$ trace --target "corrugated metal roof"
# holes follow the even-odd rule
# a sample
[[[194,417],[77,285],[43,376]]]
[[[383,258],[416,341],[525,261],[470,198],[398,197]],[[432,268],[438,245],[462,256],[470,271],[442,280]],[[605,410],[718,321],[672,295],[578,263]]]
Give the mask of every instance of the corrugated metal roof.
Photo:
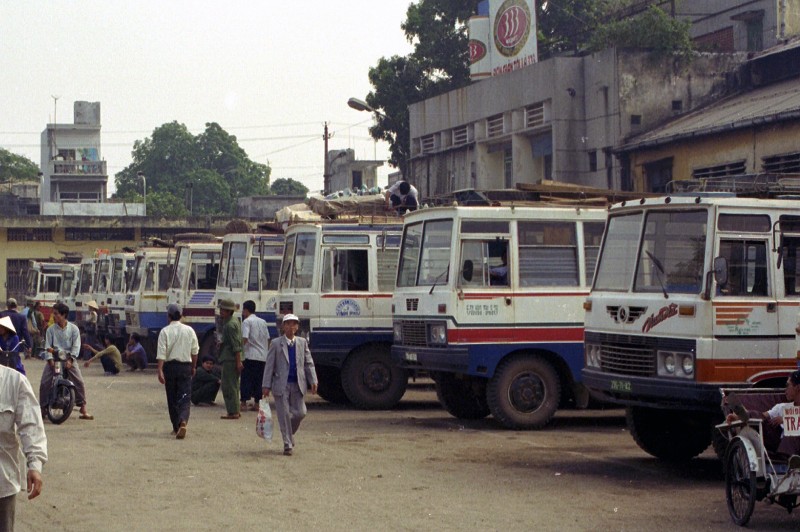
[[[635,137],[615,151],[623,152],[638,149],[657,146],[670,142],[763,124],[792,119],[800,119],[800,80],[795,78],[729,97],[671,121],[663,126]]]

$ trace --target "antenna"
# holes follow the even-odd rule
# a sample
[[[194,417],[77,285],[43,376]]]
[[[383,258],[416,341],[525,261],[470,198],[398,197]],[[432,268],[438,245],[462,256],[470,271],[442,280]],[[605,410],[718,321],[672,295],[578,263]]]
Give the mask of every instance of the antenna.
[[[54,157],[58,155],[58,151],[56,143],[56,139],[57,117],[57,101],[61,96],[51,95],[54,101],[53,132],[53,147],[55,151]]]

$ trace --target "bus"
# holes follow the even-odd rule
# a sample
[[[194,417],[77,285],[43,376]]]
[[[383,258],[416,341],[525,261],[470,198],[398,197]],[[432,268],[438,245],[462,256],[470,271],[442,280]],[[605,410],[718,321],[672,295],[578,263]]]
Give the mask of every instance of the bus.
[[[393,311],[393,360],[401,369],[426,371],[433,379],[440,404],[452,415],[461,419],[481,419],[491,414],[502,426],[513,429],[538,429],[548,424],[560,405],[573,404],[584,408],[588,403],[588,393],[581,384],[580,371],[583,365],[583,302],[588,294],[606,216],[605,208],[578,206],[556,206],[540,203],[522,202],[484,206],[455,205],[429,208],[406,214],[392,305]]]
[[[65,301],[65,293],[69,293],[72,288],[76,265],[67,263],[30,261],[27,277],[25,299],[22,303],[29,305],[33,302],[39,302],[42,306],[41,310],[46,320],[49,320],[52,305],[59,301]]]
[[[320,223],[292,225],[287,229],[279,283],[278,308],[279,315],[294,314],[300,318],[300,334],[308,338],[319,381],[318,393],[323,399],[338,403],[349,402],[361,409],[390,409],[399,402],[407,387],[409,375],[406,370],[391,363],[390,354],[392,335],[391,296],[395,274],[402,226],[396,223]]]
[[[126,331],[128,335],[135,333],[140,337],[150,362],[155,362],[158,335],[161,329],[168,324],[166,312],[167,302],[167,291],[171,277],[175,253],[170,248],[160,247],[142,247],[135,252],[133,272],[128,288],[125,301]]]
[[[210,353],[215,331],[215,315],[214,296],[216,288],[222,248],[222,240],[216,237],[210,237],[209,241],[182,241],[176,244],[174,266],[167,294],[167,304],[176,303],[182,307],[183,322],[194,329],[201,346],[201,355]]]
[[[277,293],[281,262],[284,246],[284,235],[234,233],[223,236],[221,267],[212,304],[215,310],[219,299],[231,299],[237,307],[235,315],[241,318],[241,305],[249,299],[256,303],[256,315],[268,322],[271,338],[279,336],[276,326]],[[209,339],[207,349],[213,349],[213,339]]]
[[[723,452],[712,425],[721,421],[719,388],[744,384],[783,388],[788,370],[797,368],[795,333],[800,296],[800,219],[795,196],[786,199],[746,197],[707,189],[674,193],[663,197],[620,203],[610,208],[606,232],[591,293],[585,304],[586,316],[584,381],[595,396],[626,407],[627,425],[634,440],[647,453],[665,460],[689,459],[703,452],[713,442],[718,453]],[[709,180],[707,185],[716,190],[723,188],[723,181]]]

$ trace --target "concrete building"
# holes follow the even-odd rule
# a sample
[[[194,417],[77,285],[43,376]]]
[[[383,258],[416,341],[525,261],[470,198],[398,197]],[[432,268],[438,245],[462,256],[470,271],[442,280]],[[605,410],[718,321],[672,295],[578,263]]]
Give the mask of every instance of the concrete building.
[[[736,74],[741,86],[739,91],[652,130],[631,137],[615,150],[637,191],[665,192],[671,180],[714,178],[734,178],[741,175],[759,173],[800,175],[800,148],[797,141],[800,135],[800,42],[756,56],[742,66]]]
[[[330,193],[346,189],[358,190],[364,187],[368,189],[378,186],[377,179],[377,168],[383,165],[384,161],[376,160],[357,160],[353,149],[342,149],[340,150],[329,150],[327,154],[328,160],[328,170],[330,177]]]
[[[98,216],[140,216],[145,214],[144,204],[108,203],[108,179],[106,161],[102,158],[100,102],[76,101],[73,110],[74,120],[72,124],[58,123],[48,124],[41,136],[41,168],[43,173],[40,194],[40,211],[42,215],[77,216],[81,215]]]
[[[746,58],[745,54],[701,54],[689,65],[676,64],[671,57],[657,57],[645,52],[610,49],[583,57],[556,57],[504,75],[493,77],[410,106],[411,155],[409,179],[425,198],[463,188],[512,188],[518,183],[534,183],[545,180],[629,191],[633,184],[622,179],[619,162],[612,155],[613,148],[629,135],[646,130],[678,114],[692,110],[724,94],[730,87],[729,73]]]

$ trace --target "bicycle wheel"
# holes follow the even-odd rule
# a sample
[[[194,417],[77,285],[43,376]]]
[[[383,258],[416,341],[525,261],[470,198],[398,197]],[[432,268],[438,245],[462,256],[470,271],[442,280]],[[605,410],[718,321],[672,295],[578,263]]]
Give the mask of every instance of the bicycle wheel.
[[[744,526],[749,520],[753,512],[756,499],[756,473],[750,468],[750,463],[744,443],[736,438],[729,447],[725,463],[726,495],[727,505],[732,519],[738,526]]]

